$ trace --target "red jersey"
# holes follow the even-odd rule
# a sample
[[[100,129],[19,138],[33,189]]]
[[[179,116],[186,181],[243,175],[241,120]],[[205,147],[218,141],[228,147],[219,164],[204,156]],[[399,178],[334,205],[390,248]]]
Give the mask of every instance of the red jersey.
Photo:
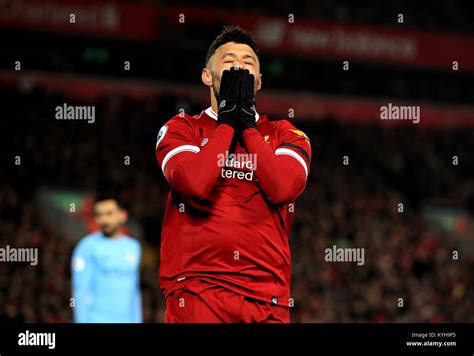
[[[197,277],[249,297],[288,307],[290,289],[291,259],[288,239],[292,225],[295,199],[304,189],[311,161],[311,149],[308,137],[287,121],[269,121],[267,117],[256,115],[257,129],[246,129],[239,139],[235,138],[233,128],[225,124],[217,126],[217,114],[210,108],[195,116],[180,114],[168,121],[161,129],[157,137],[156,157],[171,188],[168,198],[162,229],[160,274],[160,285],[166,296],[181,285],[188,278]]]

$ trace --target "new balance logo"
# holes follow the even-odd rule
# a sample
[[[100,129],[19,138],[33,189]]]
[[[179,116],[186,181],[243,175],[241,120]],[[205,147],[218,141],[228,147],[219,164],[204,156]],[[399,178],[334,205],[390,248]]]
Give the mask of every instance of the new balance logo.
[[[226,100],[222,100],[219,105],[219,108],[224,108],[226,105]]]

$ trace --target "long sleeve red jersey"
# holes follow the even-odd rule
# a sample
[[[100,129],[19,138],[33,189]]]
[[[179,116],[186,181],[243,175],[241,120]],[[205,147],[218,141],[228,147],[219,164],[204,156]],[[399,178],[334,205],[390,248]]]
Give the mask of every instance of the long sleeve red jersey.
[[[294,202],[304,189],[309,171],[311,156],[311,148],[308,137],[286,120],[270,122],[266,116],[256,115],[257,129],[247,129],[238,140],[233,139],[234,129],[227,125],[217,125],[217,114],[210,107],[196,116],[180,114],[168,121],[159,131],[156,147],[157,160],[171,188],[168,198],[163,224],[161,246],[160,285],[166,296],[181,285],[187,278],[196,277],[224,287],[248,297],[288,307],[290,293],[291,260],[288,240],[293,219]]]

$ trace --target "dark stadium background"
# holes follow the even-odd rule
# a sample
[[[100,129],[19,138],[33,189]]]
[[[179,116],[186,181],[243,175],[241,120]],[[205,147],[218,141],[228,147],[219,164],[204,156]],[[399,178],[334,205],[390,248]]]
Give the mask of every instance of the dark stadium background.
[[[474,12],[470,1],[395,2],[301,1],[276,0],[262,5],[252,1],[176,1],[9,1],[1,0],[1,34],[0,65],[1,130],[4,144],[0,182],[0,246],[38,247],[39,265],[0,262],[0,319],[30,322],[71,322],[69,258],[76,241],[93,228],[90,214],[95,190],[111,189],[126,202],[131,218],[128,228],[143,244],[142,290],[145,322],[163,322],[164,302],[157,281],[161,224],[168,187],[157,164],[154,150],[158,129],[180,110],[195,114],[208,107],[208,92],[199,79],[208,46],[225,24],[239,24],[252,32],[261,48],[263,89],[257,98],[258,111],[276,119],[288,119],[310,136],[314,156],[306,189],[297,201],[292,236],[292,295],[295,300],[292,322],[474,322],[474,183]],[[386,37],[364,50],[349,41],[344,48],[314,47],[323,32]],[[388,103],[421,106],[420,124],[380,120],[379,107]],[[365,265],[324,262],[324,249],[333,245],[365,248]],[[55,106],[64,104],[96,106],[96,122],[55,120]],[[414,52],[404,53],[399,41],[415,47]],[[75,25],[69,22],[69,13],[77,13]],[[124,70],[124,61],[130,61],[130,70]],[[343,70],[344,61],[349,61],[349,70]],[[343,165],[345,155],[350,165]]]

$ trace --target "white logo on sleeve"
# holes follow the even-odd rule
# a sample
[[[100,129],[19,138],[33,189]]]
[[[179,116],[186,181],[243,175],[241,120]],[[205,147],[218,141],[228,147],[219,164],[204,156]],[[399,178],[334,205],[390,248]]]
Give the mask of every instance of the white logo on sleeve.
[[[157,136],[157,140],[156,147],[158,147],[158,146],[165,136],[169,126],[165,125],[163,126],[162,126]]]
[[[73,270],[77,272],[83,271],[85,267],[86,263],[83,257],[78,256],[78,257],[73,258],[72,265]]]

